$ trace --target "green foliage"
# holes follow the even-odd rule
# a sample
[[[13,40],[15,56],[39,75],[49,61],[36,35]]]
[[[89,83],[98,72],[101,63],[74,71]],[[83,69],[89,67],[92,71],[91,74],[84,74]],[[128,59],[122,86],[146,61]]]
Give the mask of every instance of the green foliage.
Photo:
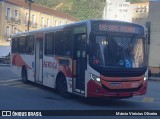
[[[103,10],[105,5],[105,0],[35,0],[35,3],[45,6],[58,10],[69,14],[81,20],[92,19],[101,19],[102,17]]]
[[[35,0],[35,3],[52,8],[69,14],[81,20],[94,19],[102,19],[103,10],[105,5],[106,0]],[[146,2],[149,0],[126,0],[132,3],[139,2]]]
[[[144,2],[148,2],[150,0],[126,0],[132,3],[139,3]]]

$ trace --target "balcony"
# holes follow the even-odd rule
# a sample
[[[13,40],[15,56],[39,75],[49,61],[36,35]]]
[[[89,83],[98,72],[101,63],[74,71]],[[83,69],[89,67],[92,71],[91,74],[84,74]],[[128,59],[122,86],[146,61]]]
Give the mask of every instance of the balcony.
[[[20,24],[21,24],[21,20],[19,18],[7,16],[6,17],[7,22],[11,23]]]
[[[21,20],[19,18],[15,18],[14,21],[16,24],[21,24]]]

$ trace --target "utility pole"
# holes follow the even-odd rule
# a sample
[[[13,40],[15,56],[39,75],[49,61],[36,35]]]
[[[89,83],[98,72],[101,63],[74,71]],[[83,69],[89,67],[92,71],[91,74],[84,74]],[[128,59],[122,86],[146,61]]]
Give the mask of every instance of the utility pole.
[[[31,4],[35,1],[33,0],[25,0],[26,4],[27,2],[29,6],[29,10],[28,23],[27,28],[29,32],[30,22],[30,18],[31,8]]]

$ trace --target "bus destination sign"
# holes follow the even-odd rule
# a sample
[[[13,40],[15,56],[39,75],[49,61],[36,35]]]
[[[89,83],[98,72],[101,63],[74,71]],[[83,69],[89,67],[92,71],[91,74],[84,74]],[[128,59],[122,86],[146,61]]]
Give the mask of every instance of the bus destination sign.
[[[109,23],[100,23],[93,25],[95,26],[95,30],[97,31],[101,31],[116,32],[120,32],[129,33],[142,34],[143,32],[143,31],[142,27],[128,24],[129,25],[125,24],[115,24],[111,23],[113,24]]]

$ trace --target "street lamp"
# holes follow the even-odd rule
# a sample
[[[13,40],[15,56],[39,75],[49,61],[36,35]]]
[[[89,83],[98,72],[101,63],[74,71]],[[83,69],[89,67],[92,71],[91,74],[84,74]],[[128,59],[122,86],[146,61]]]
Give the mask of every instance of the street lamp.
[[[31,4],[35,1],[33,0],[25,0],[26,4],[27,2],[29,6],[29,12],[28,23],[27,28],[29,32],[30,20],[30,16],[31,8]]]

